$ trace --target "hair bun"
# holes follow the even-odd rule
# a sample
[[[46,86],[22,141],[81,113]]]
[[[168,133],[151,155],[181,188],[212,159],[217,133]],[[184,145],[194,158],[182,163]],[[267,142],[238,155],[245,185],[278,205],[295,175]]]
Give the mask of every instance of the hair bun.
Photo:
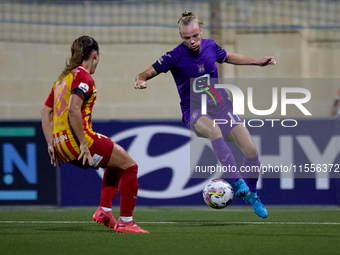
[[[194,14],[190,11],[185,11],[182,15],[182,17],[190,16]]]

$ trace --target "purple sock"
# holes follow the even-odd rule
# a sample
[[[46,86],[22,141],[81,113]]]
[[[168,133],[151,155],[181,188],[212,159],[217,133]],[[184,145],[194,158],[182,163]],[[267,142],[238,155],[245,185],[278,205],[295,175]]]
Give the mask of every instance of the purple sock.
[[[231,178],[233,178],[233,182],[237,182],[238,180],[242,178],[242,177],[237,168],[237,166],[233,155],[230,149],[224,140],[223,137],[219,137],[219,138],[212,140],[211,141],[212,146],[215,153],[215,154],[222,165],[222,166],[229,167],[235,166],[237,170],[237,171],[234,172],[230,171],[229,173]]]
[[[261,164],[258,158],[258,154],[256,157],[251,158],[244,156],[243,163],[243,165],[244,167],[248,167],[248,169],[252,169],[253,170],[249,172],[245,172],[245,179],[246,183],[248,186],[250,191],[252,192],[256,192],[256,186],[258,179],[259,175],[259,171],[258,173]]]

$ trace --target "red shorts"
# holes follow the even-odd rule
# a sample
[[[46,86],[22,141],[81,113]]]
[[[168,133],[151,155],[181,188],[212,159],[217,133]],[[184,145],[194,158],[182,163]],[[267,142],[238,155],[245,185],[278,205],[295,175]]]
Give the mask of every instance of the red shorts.
[[[82,159],[78,161],[78,159],[73,160],[68,163],[70,163],[78,167],[83,168],[87,168],[92,167],[98,170],[101,166],[105,167],[109,161],[110,158],[114,147],[114,145],[113,141],[109,138],[105,136],[98,133],[97,134],[92,145],[89,149],[94,161],[94,165],[90,166],[87,162],[84,166],[82,163]]]

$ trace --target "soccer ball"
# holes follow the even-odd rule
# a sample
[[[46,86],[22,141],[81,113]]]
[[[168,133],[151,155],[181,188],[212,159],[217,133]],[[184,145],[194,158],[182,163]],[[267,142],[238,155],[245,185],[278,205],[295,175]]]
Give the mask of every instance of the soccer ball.
[[[227,182],[225,180],[219,179],[213,179],[207,184],[203,190],[203,198],[206,204],[215,209],[221,209],[226,207],[232,202],[234,194],[232,186]]]

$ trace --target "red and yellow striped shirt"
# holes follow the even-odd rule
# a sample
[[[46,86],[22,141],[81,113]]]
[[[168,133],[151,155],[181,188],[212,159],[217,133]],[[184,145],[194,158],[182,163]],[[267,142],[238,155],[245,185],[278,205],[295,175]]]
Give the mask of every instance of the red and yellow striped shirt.
[[[81,64],[77,69],[75,75],[71,72],[65,77],[62,83],[55,83],[50,94],[45,103],[46,106],[53,108],[53,131],[54,145],[60,157],[66,162],[72,161],[78,157],[80,152],[78,139],[72,129],[68,115],[68,111],[69,103],[72,91],[76,89],[83,91],[85,96],[83,99],[84,101],[81,109],[83,120],[83,126],[84,132],[88,146],[91,148],[96,134],[92,129],[91,113],[96,100],[96,95],[97,93],[93,78]],[[78,96],[82,97],[79,93],[74,93]]]

